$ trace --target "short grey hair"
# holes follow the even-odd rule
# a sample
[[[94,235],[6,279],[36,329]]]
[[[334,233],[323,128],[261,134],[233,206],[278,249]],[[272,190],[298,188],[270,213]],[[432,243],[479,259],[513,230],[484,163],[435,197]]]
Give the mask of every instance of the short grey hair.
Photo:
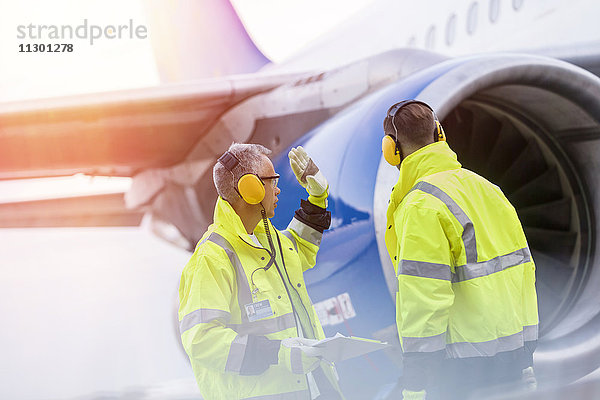
[[[240,197],[236,190],[237,181],[244,175],[248,173],[257,173],[262,163],[263,157],[271,154],[271,150],[259,144],[250,144],[234,143],[229,147],[228,151],[234,155],[240,162],[231,172],[223,165],[218,161],[213,168],[213,179],[215,187],[219,196],[230,202]]]

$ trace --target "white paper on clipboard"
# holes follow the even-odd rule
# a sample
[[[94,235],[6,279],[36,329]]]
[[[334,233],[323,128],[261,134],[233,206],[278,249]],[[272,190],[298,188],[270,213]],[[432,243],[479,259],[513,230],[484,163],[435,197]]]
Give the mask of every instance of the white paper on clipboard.
[[[383,349],[389,346],[389,344],[375,340],[353,337],[346,337],[338,332],[335,336],[321,340],[313,344],[312,347],[320,349],[320,356],[329,361],[338,362],[365,354]]]

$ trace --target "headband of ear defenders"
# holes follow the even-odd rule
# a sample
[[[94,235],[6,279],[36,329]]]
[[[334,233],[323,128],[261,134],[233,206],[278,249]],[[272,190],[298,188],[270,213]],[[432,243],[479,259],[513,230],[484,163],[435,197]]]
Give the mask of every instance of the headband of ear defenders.
[[[249,173],[243,175],[234,185],[234,187],[242,199],[249,204],[258,204],[265,198],[265,188],[263,183],[256,174]],[[233,178],[233,169],[241,162],[232,152],[226,151],[218,160],[232,175]]]
[[[392,124],[396,132],[397,137],[397,131],[395,126],[394,119],[395,115],[403,108],[411,104],[419,104],[427,108],[432,112],[434,121],[434,132],[433,130],[434,137],[434,141],[445,141],[445,137],[442,126],[439,121],[435,112],[428,104],[418,100],[404,100],[392,106],[388,111],[387,116],[391,118]]]
[[[382,140],[382,151],[385,161],[394,166],[401,164],[402,158],[401,150],[396,136],[398,135],[394,120],[395,115],[404,107],[410,104],[420,104],[432,111],[434,122],[433,138],[434,142],[446,140],[444,132],[442,127],[438,120],[434,110],[426,103],[416,100],[406,100],[395,104],[388,110],[387,117],[391,117],[391,122],[395,132],[395,138],[387,133]]]

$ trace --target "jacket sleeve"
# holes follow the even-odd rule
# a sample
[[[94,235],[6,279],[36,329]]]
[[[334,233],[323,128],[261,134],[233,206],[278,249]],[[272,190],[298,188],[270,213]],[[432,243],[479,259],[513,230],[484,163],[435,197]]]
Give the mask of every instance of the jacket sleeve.
[[[331,221],[331,216],[330,212],[305,200],[301,200],[301,207],[295,213],[294,217],[288,226],[286,230],[281,232],[291,240],[300,257],[303,272],[315,265],[316,261],[316,256],[319,249],[324,230],[329,228]]]
[[[404,355],[404,384],[408,389],[417,391],[424,389],[427,383],[427,376],[438,368],[445,354],[446,334],[450,308],[454,300],[451,280],[453,264],[448,232],[452,227],[444,223],[443,217],[437,210],[419,206],[410,205],[399,210],[393,218],[398,239],[398,260],[394,260],[397,266],[398,289],[397,300],[397,325]]]
[[[181,338],[183,346],[193,365],[225,372],[243,375],[257,375],[262,373],[272,364],[276,364],[279,347],[279,340],[270,340],[263,336],[239,335],[232,329],[227,326],[231,318],[231,305],[235,298],[236,283],[234,270],[226,256],[222,259],[204,254],[195,253],[185,267],[181,278],[179,290],[179,319]]]

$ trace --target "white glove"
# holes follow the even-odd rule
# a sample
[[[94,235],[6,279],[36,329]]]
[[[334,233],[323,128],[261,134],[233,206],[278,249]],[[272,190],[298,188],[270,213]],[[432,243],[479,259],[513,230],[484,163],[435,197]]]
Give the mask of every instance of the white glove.
[[[310,347],[301,344],[300,340],[306,340],[308,339],[296,338],[289,338],[281,341],[280,349],[278,355],[279,364],[285,365],[293,374],[300,374],[304,375],[317,368],[320,364],[320,358],[308,355],[305,351],[304,347]]]
[[[422,390],[417,392],[404,389],[402,392],[402,399],[405,400],[422,400],[426,399],[426,394],[425,390]]]
[[[323,348],[312,347],[318,340],[297,337],[293,338],[282,339],[282,345],[289,347],[297,347],[301,350],[307,355],[313,357],[320,357],[323,352]]]
[[[522,381],[527,389],[527,390],[531,391],[535,391],[537,388],[537,380],[534,373],[533,367],[529,367],[527,368],[522,370]]]
[[[325,177],[306,152],[300,145],[296,148],[292,148],[288,155],[291,168],[295,175],[297,180],[307,191],[310,196],[308,201],[325,209],[327,204],[326,198],[328,194],[328,183]]]

